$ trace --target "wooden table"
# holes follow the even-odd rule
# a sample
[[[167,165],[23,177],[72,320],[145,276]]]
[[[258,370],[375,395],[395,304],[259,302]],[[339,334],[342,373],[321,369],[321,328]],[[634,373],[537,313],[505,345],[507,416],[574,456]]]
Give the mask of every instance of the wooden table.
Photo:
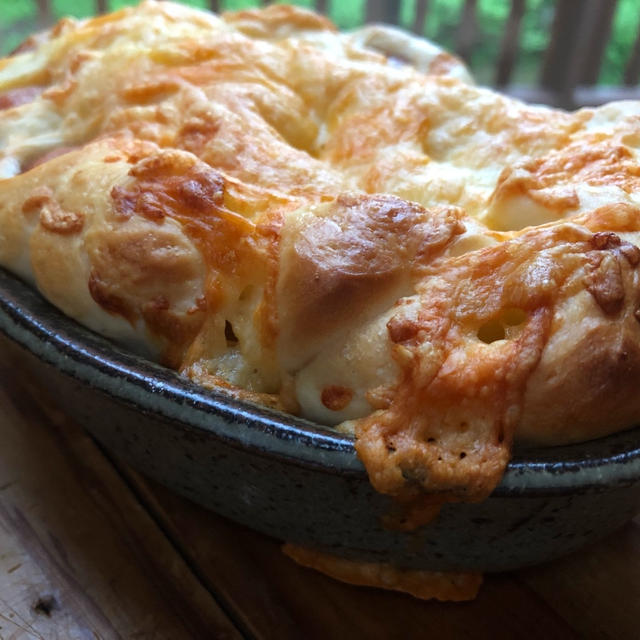
[[[54,405],[55,389],[36,388],[21,374],[19,360],[4,356],[0,362],[0,636],[1,640],[110,638],[179,640],[185,638],[369,639],[382,638],[613,638],[619,640],[640,638],[640,517],[597,545],[565,559],[514,573],[488,576],[478,598],[472,603],[450,604],[418,601],[408,596],[341,584],[297,565],[282,554],[278,542],[212,514],[145,479],[104,452],[81,427],[71,421]]]

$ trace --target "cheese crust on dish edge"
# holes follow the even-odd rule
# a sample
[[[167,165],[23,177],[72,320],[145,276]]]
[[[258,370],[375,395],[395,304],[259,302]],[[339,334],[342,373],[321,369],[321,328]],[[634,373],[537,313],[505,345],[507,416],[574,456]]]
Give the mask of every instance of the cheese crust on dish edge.
[[[392,28],[372,26],[344,35],[316,14],[283,5],[216,16],[175,4],[146,1],[138,7],[83,21],[65,20],[0,61],[0,263],[37,287],[57,307],[83,324],[179,371],[200,383],[355,434],[357,451],[375,488],[415,507],[401,526],[415,528],[447,501],[482,501],[498,485],[509,460],[514,440],[549,445],[588,440],[635,425],[640,417],[640,249],[640,102],[621,102],[570,113],[527,104],[474,85],[462,63],[431,44]]]

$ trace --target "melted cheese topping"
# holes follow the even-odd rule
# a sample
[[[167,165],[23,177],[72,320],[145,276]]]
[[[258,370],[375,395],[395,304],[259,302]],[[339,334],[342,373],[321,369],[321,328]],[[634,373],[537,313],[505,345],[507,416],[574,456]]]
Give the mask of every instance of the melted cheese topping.
[[[441,572],[421,570],[399,569],[389,564],[381,563],[353,561],[291,544],[285,544],[283,548],[284,553],[303,566],[314,569],[341,581],[356,585],[389,589],[404,592],[421,599],[436,599],[442,601],[464,601],[474,599],[482,583],[482,574],[470,572]]]
[[[513,437],[551,444],[590,438],[633,425],[639,418],[640,343],[638,274],[640,106],[629,101],[570,113],[525,104],[473,85],[462,63],[430,44],[394,29],[374,27],[340,35],[325,18],[285,5],[216,16],[172,4],[149,2],[92,20],[63,22],[0,63],[0,262],[35,284],[49,300],[84,324],[165,361],[198,381],[356,433],[358,451],[377,489],[421,506],[404,523],[410,527],[444,500],[482,500],[496,486],[508,461]]]

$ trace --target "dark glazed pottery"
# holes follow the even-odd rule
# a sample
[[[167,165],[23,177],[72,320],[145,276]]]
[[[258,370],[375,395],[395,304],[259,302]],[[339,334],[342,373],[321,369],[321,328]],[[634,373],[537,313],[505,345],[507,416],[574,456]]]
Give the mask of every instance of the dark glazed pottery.
[[[570,552],[614,530],[640,510],[640,428],[599,440],[572,446],[517,452],[499,488],[482,504],[447,505],[434,522],[410,534],[388,531],[381,526],[381,517],[390,512],[391,500],[373,490],[355,453],[351,439],[303,420],[234,400],[221,393],[208,392],[167,369],[127,352],[65,317],[29,287],[0,268],[0,350],[22,348],[25,366],[63,400],[65,409],[84,425],[98,440],[124,460],[183,495],[230,518],[275,537],[352,558],[385,561],[405,568],[505,570],[536,563]]]

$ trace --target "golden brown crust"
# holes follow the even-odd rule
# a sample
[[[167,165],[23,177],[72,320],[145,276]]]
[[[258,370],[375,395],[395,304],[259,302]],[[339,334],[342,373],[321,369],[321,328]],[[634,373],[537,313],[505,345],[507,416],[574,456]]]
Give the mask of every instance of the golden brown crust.
[[[421,523],[443,500],[480,500],[495,487],[509,458],[513,437],[552,444],[590,438],[634,424],[640,416],[636,388],[640,373],[638,274],[640,105],[626,102],[568,113],[527,105],[472,85],[462,64],[429,43],[377,25],[346,36],[315,14],[283,5],[218,17],[177,5],[151,2],[92,20],[65,23],[0,65],[0,262],[31,281],[62,310],[98,331],[144,350],[204,384],[302,413],[306,417],[358,434],[357,448],[377,488],[414,507],[402,526]]]
[[[422,266],[435,258],[455,237],[464,231],[460,212],[452,208],[428,212],[420,206],[393,197],[343,194],[330,204],[316,207],[310,216],[294,212],[287,221],[281,246],[278,307],[281,337],[280,356],[286,367],[297,368],[323,347],[323,342],[334,337],[343,327],[362,322],[388,308],[400,297],[409,291]]]
[[[251,37],[271,39],[288,37],[309,31],[322,31],[335,32],[336,28],[330,20],[318,14],[301,11],[292,6],[282,5],[273,5],[263,9],[238,11],[224,13],[222,17],[228,23],[234,26],[240,31]]]
[[[592,232],[591,249],[586,252],[587,261],[581,287],[570,297],[556,305],[551,336],[539,365],[529,380],[518,435],[522,440],[545,444],[569,443],[606,435],[637,423],[640,409],[640,400],[636,391],[640,367],[640,321],[638,311],[640,304],[640,275],[638,271],[640,252],[637,246],[620,239],[632,229],[637,230],[640,222],[640,210],[624,205],[602,207],[576,220]],[[549,397],[558,400],[549,403]]]
[[[439,264],[417,287],[417,295],[404,301],[387,325],[402,374],[390,395],[391,405],[356,422],[357,449],[377,490],[406,498],[428,491],[436,502],[456,500],[472,501],[485,499],[499,482],[510,457],[511,444],[519,422],[533,418],[524,414],[525,396],[531,399],[533,371],[545,371],[538,365],[548,346],[555,310],[587,292],[605,316],[618,316],[628,296],[632,298],[626,306],[632,316],[637,304],[637,248],[623,243],[615,234],[590,233],[587,229],[565,224],[532,230],[495,246]],[[617,356],[606,343],[598,343],[597,351],[606,350],[610,374]],[[593,364],[604,366],[604,359],[596,357]],[[600,382],[606,374],[598,372]]]

